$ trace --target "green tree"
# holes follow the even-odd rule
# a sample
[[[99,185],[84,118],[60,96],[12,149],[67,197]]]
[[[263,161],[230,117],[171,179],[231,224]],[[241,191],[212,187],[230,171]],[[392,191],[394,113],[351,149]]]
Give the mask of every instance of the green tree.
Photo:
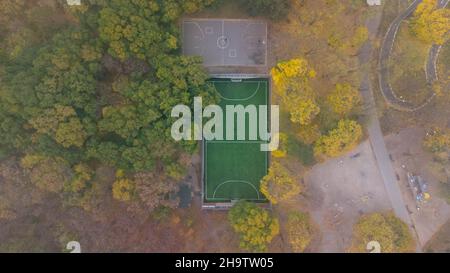
[[[257,16],[262,15],[274,20],[278,20],[286,18],[287,15],[290,9],[291,5],[289,0],[239,0],[242,6],[247,10],[249,14],[253,16]]]
[[[122,60],[129,59],[132,55],[143,60],[178,49],[178,42],[174,30],[170,28],[170,25],[166,27],[158,22],[163,21],[162,14],[159,12],[161,8],[159,1],[129,1],[113,0],[100,11],[99,24],[99,30],[100,38],[108,44],[109,48],[108,50],[110,54]],[[175,14],[166,18],[177,17],[177,11]]]
[[[76,112],[72,107],[59,105],[55,105],[54,108],[45,109],[38,114],[34,117],[29,120],[30,125],[38,132],[36,133],[52,135],[55,134],[59,124],[67,120],[68,118],[76,116]]]
[[[182,165],[178,163],[169,163],[171,164],[167,164],[165,168],[165,172],[167,175],[169,177],[177,181],[179,181],[185,177],[187,172],[186,168]]]
[[[95,171],[93,170],[87,165],[83,163],[79,163],[73,167],[74,177],[70,180],[65,183],[63,191],[64,202],[70,205],[75,206],[79,206],[88,211],[91,210],[98,190],[96,186],[93,182]]]
[[[86,138],[86,134],[81,123],[79,119],[75,118],[71,118],[68,122],[59,124],[55,134],[55,140],[63,146],[67,148],[72,146],[79,147],[83,146]]]
[[[127,169],[134,171],[144,171],[153,169],[155,163],[155,159],[151,152],[148,148],[144,147],[125,147],[122,154],[122,159],[128,164]]]
[[[211,0],[176,0],[154,1],[132,1],[112,0],[102,6],[98,21],[100,38],[108,44],[108,52],[122,61],[131,57],[135,57],[142,60],[148,59],[152,59],[157,56],[175,52],[179,46],[178,38],[179,34],[177,20],[182,14],[196,12],[207,6],[211,5],[215,1]]]
[[[14,59],[18,57],[23,51],[37,40],[34,33],[31,29],[25,28],[24,28],[19,29],[19,30],[8,35],[5,41],[5,50],[7,54],[10,59]]]
[[[112,167],[119,167],[119,164],[121,157],[122,150],[120,146],[112,142],[104,141],[106,142],[99,142],[92,139],[87,145],[86,155],[88,159],[96,159],[96,160]]]
[[[34,118],[30,119],[30,123],[35,130],[39,133],[48,135],[53,138],[64,147],[68,148],[72,146],[79,147],[83,146],[86,137],[86,133],[80,120],[76,116],[75,110],[72,107],[57,105],[55,107],[42,111],[41,114],[35,116]]]
[[[159,162],[167,163],[174,162],[181,151],[194,151],[196,142],[175,143],[170,137],[171,109],[180,102],[191,106],[194,96],[202,96],[205,104],[210,104],[218,101],[218,96],[213,86],[207,83],[208,75],[202,66],[202,60],[198,57],[180,56],[178,49],[179,26],[177,21],[183,14],[196,12],[213,3],[213,0],[123,1],[118,0],[110,1],[86,0],[81,8],[67,8],[65,1],[60,1],[72,23],[64,27],[55,23],[53,32],[44,15],[52,9],[30,3],[25,5],[25,1],[0,1],[0,13],[15,16],[24,13],[27,19],[22,27],[13,33],[0,33],[1,38],[11,35],[7,46],[0,42],[0,110],[1,124],[0,157],[18,149],[31,151],[50,157],[62,157],[72,165],[90,160],[131,171],[149,171]],[[182,176],[183,170],[174,165],[166,170],[176,177]],[[112,78],[127,79],[113,84],[114,94],[109,93],[109,83]],[[34,44],[28,42],[40,36],[41,32],[48,32]],[[106,50],[124,62],[112,59],[106,54]],[[26,29],[35,30],[39,33],[32,33]],[[14,58],[6,57],[12,52]]]
[[[6,111],[3,110],[1,104],[0,107],[0,158],[7,155],[12,152],[16,149],[23,149],[28,145],[30,141],[27,136],[27,132],[23,127],[24,121],[19,117],[10,114]]]
[[[34,142],[32,148],[37,153],[51,157],[61,157],[72,162],[73,157],[79,155],[79,151],[68,151],[61,148],[81,148],[88,137],[96,129],[92,122],[95,116],[96,100],[95,94],[96,86],[95,76],[98,69],[98,58],[84,63],[80,57],[80,51],[81,45],[87,45],[98,48],[95,39],[90,40],[90,34],[77,28],[69,28],[60,31],[41,48],[27,47],[20,51],[14,60],[6,63],[2,81],[0,108],[10,121],[15,120],[16,126],[10,128],[16,128],[18,142],[22,139],[29,139]],[[21,141],[21,149],[25,149],[28,144]]]
[[[279,234],[279,225],[278,220],[271,216],[268,211],[259,207],[253,203],[243,202],[237,202],[229,212],[228,217],[230,223],[235,232],[239,233],[240,239],[240,247],[247,250],[261,252],[267,250],[267,246],[275,236]]]
[[[116,107],[108,106],[103,109],[103,117],[99,124],[99,129],[104,132],[108,132],[115,133],[125,139],[132,139],[138,135],[139,130],[145,126],[149,125],[150,123],[158,118],[158,114],[150,109],[147,110],[136,107],[136,105],[125,105]]]
[[[173,162],[177,158],[179,150],[192,151],[196,143],[176,143],[172,140],[170,130],[173,119],[170,114],[174,106],[179,104],[192,105],[194,96],[201,96],[205,105],[218,102],[218,96],[214,87],[206,82],[208,77],[201,65],[200,59],[195,57],[173,56],[159,56],[154,63],[156,68],[155,73],[150,79],[132,78],[117,86],[128,103],[120,106],[108,106],[103,109],[103,116],[99,123],[100,133],[113,133],[121,137],[127,145],[121,144],[121,160],[125,166],[120,166],[136,171],[151,171],[156,161]]]
[[[96,86],[97,82],[96,78],[100,68],[99,63],[101,55],[101,44],[87,31],[74,28],[55,35],[50,44],[42,48],[33,62],[33,70],[30,72],[40,76],[39,82],[34,89],[34,93],[38,100],[38,107],[50,107],[55,104],[59,104],[73,107],[80,112],[94,117],[96,109]],[[91,56],[87,59],[83,58],[83,48],[88,47],[95,52],[95,57]]]

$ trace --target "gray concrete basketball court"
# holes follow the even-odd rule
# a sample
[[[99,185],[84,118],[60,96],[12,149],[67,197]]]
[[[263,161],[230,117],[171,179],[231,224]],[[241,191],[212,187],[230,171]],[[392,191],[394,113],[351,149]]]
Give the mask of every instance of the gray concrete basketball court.
[[[257,20],[211,19],[185,19],[183,22],[183,54],[202,56],[204,61],[204,66],[265,66],[267,62],[267,26],[266,22]]]

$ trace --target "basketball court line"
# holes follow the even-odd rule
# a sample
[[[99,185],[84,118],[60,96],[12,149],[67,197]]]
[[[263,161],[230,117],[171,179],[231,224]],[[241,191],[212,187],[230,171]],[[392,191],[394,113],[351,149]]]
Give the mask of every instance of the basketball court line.
[[[199,51],[204,58],[205,62],[205,66],[237,66],[260,67],[267,66],[267,56],[268,52],[267,39],[267,24],[264,22],[245,19],[218,19],[196,18],[183,20],[183,41],[186,41],[184,25],[190,24],[194,24],[197,28],[201,30],[201,38],[199,42],[200,45],[191,45],[191,48]],[[214,28],[213,26],[215,26],[222,29],[210,35],[217,36],[215,47],[217,51],[217,55],[220,55],[219,59],[214,59],[210,52],[206,51],[207,47],[211,49],[212,45],[208,45],[206,37],[204,32],[202,26]],[[224,46],[223,48],[219,46],[218,41],[220,37],[224,37],[230,42],[231,37],[225,37],[225,31],[226,26],[231,34],[236,34],[240,32],[240,41],[233,41],[231,49],[229,45]],[[264,59],[260,60],[253,59],[254,54],[258,51],[258,45],[254,45],[251,41],[254,40],[256,44],[258,39],[262,39],[264,46],[261,50],[260,55],[264,54]],[[261,26],[261,28],[256,28],[254,33],[249,33],[251,26]],[[244,33],[239,29],[244,28]],[[185,53],[184,45],[183,47],[183,53]],[[235,24],[231,24],[227,25],[229,22]],[[239,39],[239,36],[233,38]],[[215,25],[220,22],[219,26]]]
[[[222,56],[222,65],[226,64],[225,63],[225,48],[220,48],[219,46],[219,50],[221,50]],[[224,30],[224,24],[225,24],[223,20],[222,19],[221,26],[221,37],[223,37],[225,36],[224,33],[225,35]]]
[[[246,27],[245,26],[245,30],[241,35],[241,39],[245,41],[248,41],[252,39],[258,39],[258,36],[250,35],[253,33],[248,31],[249,27],[253,25],[264,25],[264,23],[248,23]],[[252,43],[248,42],[247,47],[247,49],[253,50],[257,48],[258,47],[251,46],[251,44]],[[267,41],[264,41],[265,51],[267,55]]]
[[[196,26],[199,31],[200,31],[201,37],[199,37],[200,44],[205,41],[206,36],[199,24],[196,22],[192,22],[186,21],[182,24],[183,26],[183,41],[184,39],[184,29],[185,25],[191,24]],[[204,53],[205,49],[205,47],[201,47],[198,45],[199,46],[194,46],[194,49],[200,49],[200,55],[202,55]],[[185,54],[185,50],[183,46],[183,55]],[[198,36],[194,36],[195,39]]]

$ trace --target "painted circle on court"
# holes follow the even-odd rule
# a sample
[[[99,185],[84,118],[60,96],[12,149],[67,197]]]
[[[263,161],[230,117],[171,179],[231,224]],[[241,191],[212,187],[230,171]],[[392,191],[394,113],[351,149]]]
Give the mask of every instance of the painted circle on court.
[[[228,47],[229,45],[229,41],[228,37],[224,36],[220,36],[217,41],[217,45],[219,48],[224,49]]]

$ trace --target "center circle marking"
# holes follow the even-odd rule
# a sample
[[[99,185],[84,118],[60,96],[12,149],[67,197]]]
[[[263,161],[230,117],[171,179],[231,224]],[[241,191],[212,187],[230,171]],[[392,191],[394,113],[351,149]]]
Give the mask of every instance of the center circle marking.
[[[229,41],[228,37],[224,36],[220,36],[217,41],[217,45],[219,48],[224,49],[228,47],[229,45]]]

